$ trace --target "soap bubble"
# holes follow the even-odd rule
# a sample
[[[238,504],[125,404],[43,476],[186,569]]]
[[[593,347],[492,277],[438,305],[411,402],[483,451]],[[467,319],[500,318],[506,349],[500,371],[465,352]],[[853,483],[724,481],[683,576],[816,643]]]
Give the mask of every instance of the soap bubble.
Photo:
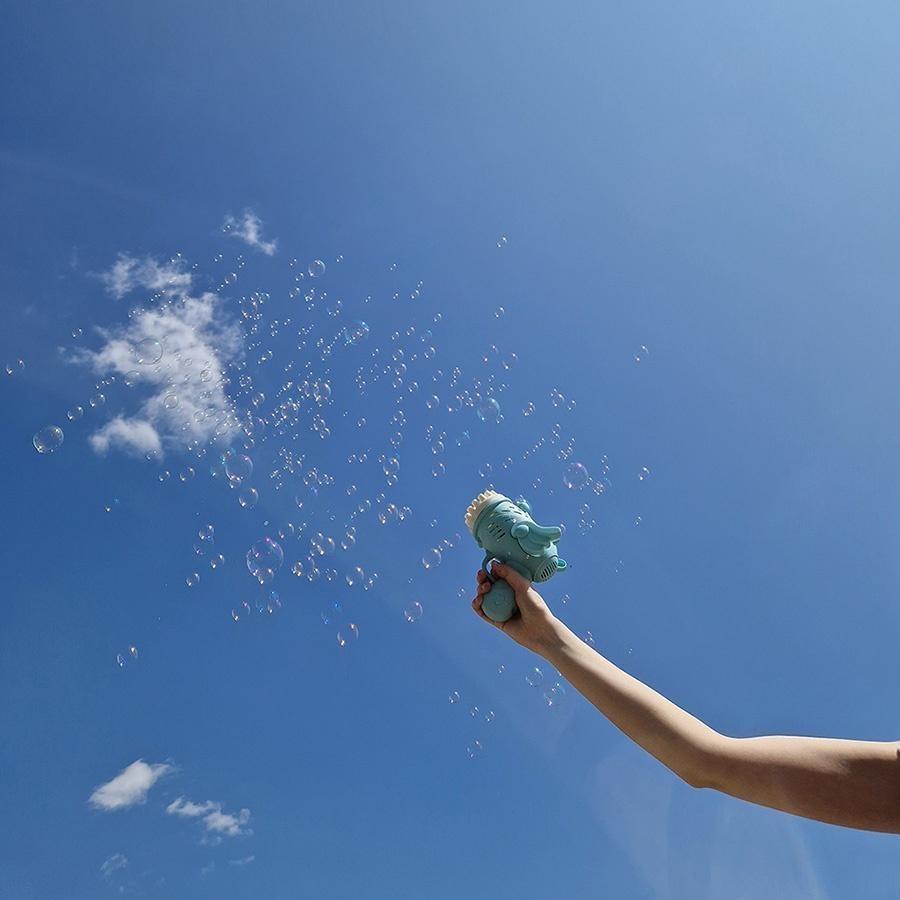
[[[250,487],[243,487],[239,493],[238,498],[239,505],[243,508],[252,508],[256,506],[259,497],[257,489]]]
[[[495,318],[500,319],[505,315],[505,309],[503,306],[499,306],[495,311]]]
[[[649,469],[646,466],[641,468],[638,474],[638,480],[643,482],[649,478],[651,473]]]
[[[474,759],[480,755],[483,749],[482,744],[477,740],[473,740],[467,747],[467,754],[470,759]]]
[[[325,264],[322,260],[316,259],[309,264],[308,271],[310,277],[318,277],[325,273],[326,268]]]
[[[417,601],[416,601],[407,606],[404,612],[404,616],[407,621],[411,623],[416,622],[422,615],[423,610],[421,604]]]
[[[348,626],[337,633],[337,640],[340,647],[342,648],[355,641],[358,637],[358,627],[353,623],[349,623]]]
[[[566,487],[573,490],[579,490],[585,487],[590,480],[590,476],[586,467],[581,462],[575,462],[568,466],[564,472],[563,477],[563,482]]]
[[[253,468],[253,463],[249,456],[241,454],[234,450],[228,450],[223,456],[226,475],[230,478],[241,480],[248,478],[252,474]]]
[[[246,562],[248,571],[262,583],[271,581],[283,563],[284,554],[281,545],[272,538],[267,536],[254,542],[246,553]]]
[[[357,320],[352,323],[343,329],[343,336],[344,340],[347,345],[357,345],[363,342],[369,335],[369,326],[363,320]]]
[[[448,700],[451,705],[458,703],[460,699],[460,695],[459,692],[454,690],[448,695]]]
[[[533,687],[537,687],[543,683],[544,677],[542,670],[536,667],[534,667],[526,674],[525,679],[528,684]]]
[[[82,418],[84,413],[84,408],[78,405],[68,410],[67,414],[67,418],[71,421],[76,421]]]
[[[116,663],[120,668],[124,668],[126,662],[126,658],[123,654],[119,653],[116,657]]]
[[[433,569],[440,565],[442,558],[441,552],[436,548],[430,548],[423,554],[422,561],[422,565],[426,570]]]
[[[476,410],[478,416],[481,421],[490,423],[494,423],[499,420],[501,413],[501,408],[499,403],[495,398],[489,397],[480,401]]]
[[[648,356],[649,352],[648,348],[644,345],[641,345],[638,350],[634,355],[634,361],[638,363],[642,362]]]
[[[200,580],[200,574],[195,572],[186,577],[186,585],[190,588],[192,588],[199,584]]]
[[[497,248],[503,248],[508,244],[508,240],[506,236],[502,235],[497,239]]]
[[[565,697],[565,690],[559,682],[558,682],[543,692],[543,697],[545,702],[548,707],[553,707],[558,705]]]
[[[148,337],[135,344],[133,348],[133,355],[136,362],[141,365],[151,365],[159,362],[163,354],[163,348],[161,342],[153,338]]]
[[[37,452],[41,454],[48,454],[54,452],[62,446],[64,439],[64,432],[59,426],[51,425],[43,428],[34,434],[33,439],[33,444]]]
[[[535,404],[532,402],[528,402],[523,409],[523,415],[527,417],[532,415],[535,411]]]

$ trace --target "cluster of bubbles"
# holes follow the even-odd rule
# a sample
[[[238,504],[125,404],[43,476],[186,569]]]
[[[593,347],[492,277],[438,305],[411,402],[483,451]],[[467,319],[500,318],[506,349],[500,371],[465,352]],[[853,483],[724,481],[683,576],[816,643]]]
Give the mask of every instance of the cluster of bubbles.
[[[74,424],[116,404],[117,382],[126,388],[163,384],[157,402],[186,435],[178,451],[188,459],[162,469],[162,453],[147,453],[161,483],[188,485],[205,473],[238,500],[239,520],[261,534],[243,554],[253,588],[229,612],[235,623],[268,617],[284,608],[278,581],[288,554],[288,580],[328,585],[329,601],[318,617],[335,635],[338,648],[350,647],[359,639],[359,627],[347,607],[378,584],[379,573],[359,563],[358,536],[369,524],[408,528],[419,525],[423,503],[414,511],[400,492],[422,472],[446,480],[458,473],[492,486],[494,476],[515,484],[539,456],[554,467],[552,477],[532,479],[532,491],[552,495],[560,475],[567,491],[577,492],[578,524],[582,535],[597,525],[585,493],[604,494],[611,486],[607,457],[577,451],[565,417],[576,410],[576,401],[554,386],[546,403],[515,396],[507,381],[519,358],[514,348],[490,345],[471,376],[442,356],[440,311],[424,321],[397,326],[397,313],[389,315],[394,330],[379,341],[379,300],[370,295],[358,300],[330,286],[341,267],[329,268],[321,258],[306,263],[290,260],[291,282],[283,304],[267,290],[253,290],[234,300],[242,336],[242,354],[221,372],[194,363],[189,354],[173,351],[164,337],[144,336],[130,347],[132,371],[100,379],[82,404],[69,407],[65,419]],[[194,564],[184,583],[198,593],[202,571],[217,570],[226,564],[212,525],[205,525],[192,541]],[[505,411],[522,410],[504,425],[534,429],[526,444],[476,466],[466,463],[474,447],[499,447]],[[266,500],[285,488],[300,517],[279,529],[255,526],[261,491]],[[217,253],[213,261],[222,267],[216,289],[225,299],[248,280],[242,255],[230,262]],[[412,301],[421,309],[424,282],[405,279],[396,263],[389,265],[391,302]],[[422,542],[421,570],[433,572],[462,538],[458,534]],[[524,678],[550,708],[560,705],[567,693],[559,681],[546,684],[542,670],[534,667]],[[37,453],[48,456],[63,447],[63,430],[53,423],[33,434]],[[148,304],[177,305],[180,297],[171,285],[156,292]],[[417,598],[403,606],[404,623],[420,622],[424,608]],[[209,439],[193,439],[192,420],[216,425]],[[472,704],[468,716],[488,725],[496,716]],[[473,760],[484,752],[480,739],[471,739],[465,751]],[[136,646],[116,658],[120,667],[137,658]],[[338,434],[352,452],[332,452]],[[21,360],[6,365],[8,376],[25,369]],[[637,364],[648,357],[646,345],[633,354]],[[189,400],[196,390],[205,406],[196,409]],[[507,317],[507,307],[495,305],[494,318]],[[637,480],[645,483],[651,472],[643,466]],[[451,706],[461,703],[458,691],[449,696]],[[128,317],[140,322],[141,310],[132,310]],[[72,340],[82,339],[83,329],[75,328]],[[507,236],[499,237],[497,248],[507,247]],[[541,422],[547,413],[559,421]],[[583,640],[593,645],[589,630]]]

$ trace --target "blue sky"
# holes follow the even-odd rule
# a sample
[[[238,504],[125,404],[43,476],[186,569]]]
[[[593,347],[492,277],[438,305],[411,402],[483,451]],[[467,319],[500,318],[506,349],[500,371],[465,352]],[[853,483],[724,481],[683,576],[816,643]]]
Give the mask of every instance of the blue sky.
[[[461,520],[469,500],[487,484],[530,499],[540,522],[566,524],[562,547],[571,567],[543,591],[552,608],[610,658],[727,734],[790,733],[896,739],[900,572],[897,260],[897,7],[800,3],[644,5],[477,4],[94,4],[87,8],[14,4],[0,40],[0,273],[2,397],[3,623],[0,633],[0,790],[7,822],[0,848],[0,897],[586,897],[894,897],[900,872],[895,839],[806,822],[687,788],[617,733],[571,689],[549,708],[555,672],[477,621],[468,606],[480,557]],[[269,535],[284,547],[273,614],[241,609],[272,601],[246,570],[247,548]],[[232,490],[214,462],[226,448],[241,449],[234,422],[251,426],[253,474]],[[164,357],[129,388],[123,370],[143,328],[166,336]],[[606,458],[608,489],[567,490],[562,474],[576,460],[599,480]],[[32,435],[52,423],[66,432],[57,453],[36,454]],[[504,420],[482,423],[469,403],[493,391]],[[336,541],[309,581],[310,537]],[[358,319],[370,330],[358,345],[334,339]],[[215,546],[198,557],[191,545],[213,524]],[[440,566],[425,570],[422,555],[446,540]],[[295,275],[320,258],[326,273],[298,283]],[[396,484],[387,480],[379,456],[400,460]],[[260,497],[251,509],[237,500],[251,486]],[[380,524],[389,503],[410,512]]]

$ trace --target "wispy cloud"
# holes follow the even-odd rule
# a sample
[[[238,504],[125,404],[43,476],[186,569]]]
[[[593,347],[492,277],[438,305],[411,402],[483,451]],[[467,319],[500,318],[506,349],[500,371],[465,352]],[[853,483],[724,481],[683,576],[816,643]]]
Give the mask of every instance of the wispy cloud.
[[[108,782],[97,787],[87,801],[93,808],[105,811],[113,811],[144,803],[149,791],[160,778],[173,771],[173,767],[168,764],[149,764],[142,760],[136,760]]]
[[[223,225],[223,229],[229,236],[237,238],[268,256],[273,256],[277,249],[277,240],[266,241],[262,240],[262,223],[258,216],[250,210],[245,210],[239,219],[231,215],[226,215]]]
[[[135,279],[147,289],[165,283],[172,298],[158,306],[139,310],[121,327],[97,330],[105,343],[97,350],[79,349],[69,357],[102,376],[116,375],[132,386],[136,396],[142,398],[134,411],[117,415],[92,434],[90,441],[94,450],[102,455],[115,447],[137,455],[162,455],[166,447],[197,441],[205,443],[217,436],[224,436],[237,425],[226,390],[225,365],[240,352],[241,332],[223,312],[220,296],[207,292],[191,297],[191,275],[186,272],[175,273],[160,263],[137,263],[130,257],[121,257],[103,277],[113,293],[126,289]]]
[[[249,855],[241,858],[229,860],[230,865],[239,867],[249,865],[255,861],[255,855]]]
[[[166,813],[184,818],[198,818],[202,820],[206,833],[206,843],[218,843],[223,837],[238,837],[253,834],[248,825],[251,814],[249,809],[243,808],[236,814],[224,812],[222,803],[208,800],[201,803],[196,803],[183,797],[179,797],[167,806]]]
[[[141,289],[172,297],[183,297],[190,291],[192,279],[185,260],[179,256],[162,262],[147,256],[142,260],[128,254],[119,254],[114,264],[106,271],[96,275],[104,284],[108,292],[118,300],[134,290]]]
[[[100,868],[100,872],[103,877],[107,879],[111,878],[116,872],[125,869],[128,865],[128,861],[127,857],[117,852],[104,861]]]

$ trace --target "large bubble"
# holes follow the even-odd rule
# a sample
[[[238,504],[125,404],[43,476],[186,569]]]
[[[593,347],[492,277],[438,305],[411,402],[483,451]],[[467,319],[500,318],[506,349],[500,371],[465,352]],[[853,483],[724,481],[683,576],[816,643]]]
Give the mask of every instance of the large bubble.
[[[251,546],[246,555],[247,570],[262,583],[267,583],[275,577],[283,562],[283,550],[280,544],[272,538],[267,536],[257,541]]]
[[[53,453],[63,444],[64,438],[63,430],[59,426],[53,425],[49,425],[39,430],[33,437],[33,444],[38,453],[45,454]]]
[[[159,362],[163,354],[163,348],[161,342],[153,338],[145,338],[134,345],[133,350],[133,355],[136,362],[142,365],[151,365]]]

